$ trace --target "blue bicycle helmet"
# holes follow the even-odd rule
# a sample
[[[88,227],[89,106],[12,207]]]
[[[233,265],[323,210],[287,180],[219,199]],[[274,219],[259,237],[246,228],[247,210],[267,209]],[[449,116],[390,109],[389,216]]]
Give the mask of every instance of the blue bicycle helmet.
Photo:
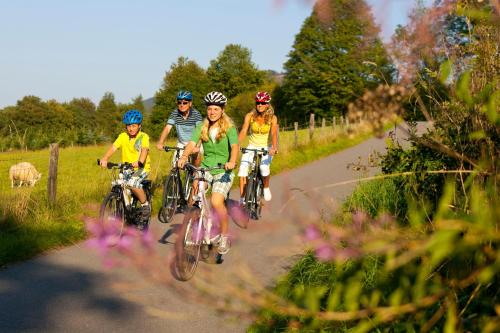
[[[191,92],[190,91],[186,91],[182,90],[177,94],[177,100],[186,100],[191,101],[193,97]]]
[[[126,125],[137,124],[141,124],[143,119],[143,117],[140,111],[133,109],[126,112],[123,117],[123,123]]]

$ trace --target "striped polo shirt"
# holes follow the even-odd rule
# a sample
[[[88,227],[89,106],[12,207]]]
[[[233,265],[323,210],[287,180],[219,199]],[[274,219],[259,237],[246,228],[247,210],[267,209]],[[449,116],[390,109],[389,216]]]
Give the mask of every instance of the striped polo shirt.
[[[194,130],[196,126],[202,122],[202,116],[197,110],[193,108],[189,110],[188,118],[184,119],[181,113],[177,109],[172,112],[167,120],[167,124],[175,126],[178,138],[179,143],[184,144],[188,143]]]

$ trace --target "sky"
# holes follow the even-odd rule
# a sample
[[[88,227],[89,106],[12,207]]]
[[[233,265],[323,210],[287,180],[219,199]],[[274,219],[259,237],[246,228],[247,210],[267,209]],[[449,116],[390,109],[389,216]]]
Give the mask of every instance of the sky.
[[[69,101],[75,97],[89,97],[97,104],[106,91],[114,93],[117,102],[129,102],[140,93],[145,99],[153,96],[160,87],[165,73],[179,56],[186,56],[206,69],[228,43],[236,43],[249,48],[252,52],[252,61],[261,69],[282,71],[282,67],[305,18],[310,15],[313,2],[305,0],[184,0],[180,1],[166,0],[93,0],[79,1],[57,0],[0,0],[0,108],[11,105],[26,95],[35,95],[45,100],[54,99],[60,102]],[[396,25],[405,23],[408,10],[413,6],[416,0],[366,0],[372,7],[377,22],[382,27],[383,40],[388,40]]]

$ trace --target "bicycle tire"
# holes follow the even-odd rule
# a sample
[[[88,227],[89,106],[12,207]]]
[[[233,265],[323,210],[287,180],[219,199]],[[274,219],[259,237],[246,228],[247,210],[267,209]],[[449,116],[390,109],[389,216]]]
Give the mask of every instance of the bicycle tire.
[[[117,240],[122,236],[126,226],[126,220],[125,207],[120,193],[112,192],[106,196],[101,205],[99,214],[100,222],[106,224],[111,228],[117,228],[115,233],[118,238]],[[113,227],[109,226],[110,223],[114,223]]]
[[[256,215],[255,208],[255,179],[253,174],[251,174],[247,179],[245,195],[245,208],[250,218],[255,219],[255,213]]]
[[[185,177],[184,194],[184,198],[186,205],[189,205],[191,197],[192,191],[192,186],[193,180],[190,172],[186,172]]]
[[[177,179],[177,175],[173,173],[168,176],[168,177],[164,184],[162,206],[159,213],[159,218],[160,222],[165,223],[169,223],[176,211],[178,203],[179,195],[179,191]]]
[[[255,194],[255,215],[257,220],[262,216],[262,212],[263,192],[263,187],[264,187],[262,178],[259,177],[258,181],[257,182]]]
[[[190,279],[194,276],[200,258],[201,246],[203,237],[202,232],[196,236],[197,228],[199,223],[201,223],[200,218],[201,210],[196,207],[192,207],[187,213],[182,224],[181,231],[176,241],[176,266],[179,280],[186,281]]]

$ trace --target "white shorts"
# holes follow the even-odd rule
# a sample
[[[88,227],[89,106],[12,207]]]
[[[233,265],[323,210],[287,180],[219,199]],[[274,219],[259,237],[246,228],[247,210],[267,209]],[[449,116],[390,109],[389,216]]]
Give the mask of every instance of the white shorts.
[[[242,156],[238,174],[239,177],[247,177],[249,173],[249,170],[253,161],[254,155],[254,151],[250,151],[243,154]],[[267,154],[262,156],[260,166],[260,170],[261,176],[265,177],[270,175],[270,165],[273,157],[269,154]],[[260,149],[264,147],[258,147],[250,145],[246,148],[253,149]],[[267,151],[269,151],[268,146],[263,148]]]

